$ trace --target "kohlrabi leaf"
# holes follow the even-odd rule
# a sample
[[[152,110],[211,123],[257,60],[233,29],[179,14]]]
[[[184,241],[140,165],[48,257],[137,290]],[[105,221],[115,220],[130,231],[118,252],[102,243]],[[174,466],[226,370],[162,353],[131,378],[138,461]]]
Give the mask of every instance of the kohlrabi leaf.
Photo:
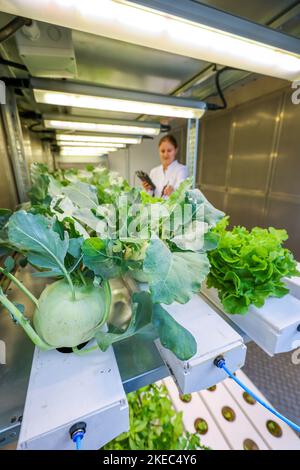
[[[134,293],[132,299],[132,316],[129,324],[125,332],[116,333],[113,329],[107,332],[105,332],[100,330],[96,332],[95,337],[98,344],[101,350],[104,351],[112,344],[118,341],[125,339],[138,333],[146,332],[149,338],[149,332],[152,331],[152,339],[154,339],[157,335],[151,324],[152,314],[152,302],[150,294],[146,292],[140,292],[138,293]]]
[[[98,205],[98,199],[96,189],[95,187],[83,182],[78,182],[75,184],[71,184],[63,189],[64,194],[68,196],[73,203],[81,209],[84,208],[92,209],[92,208],[96,209]]]
[[[119,277],[122,273],[124,269],[123,263],[121,258],[117,255],[113,256],[108,253],[107,242],[96,237],[92,237],[86,240],[85,240],[82,246],[83,258],[83,263],[97,275],[105,279]]]
[[[48,175],[42,174],[37,174],[34,180],[31,188],[28,193],[31,203],[34,205],[42,204],[45,200],[47,197],[48,193],[49,179]]]
[[[4,266],[6,270],[6,271],[11,272],[13,269],[15,265],[15,263],[14,259],[10,256],[9,256],[5,259],[4,264]]]
[[[0,208],[0,231],[3,228],[8,221],[11,215],[12,215],[12,211],[10,209]]]
[[[172,316],[159,304],[153,304],[153,311],[152,324],[156,327],[162,345],[173,352],[180,360],[188,360],[197,353],[197,344],[195,339],[191,333],[174,320]]]
[[[224,216],[225,214],[221,211],[213,206],[207,199],[199,189],[189,189],[186,194],[188,202],[197,206],[197,211],[196,220],[202,220],[208,224],[210,228],[215,226]]]
[[[185,303],[191,298],[193,293],[199,291],[201,283],[209,272],[209,263],[205,253],[183,252],[171,252],[165,243],[158,239],[153,239],[148,246],[143,266],[143,270],[147,275],[149,279],[149,285],[152,297],[154,303],[161,303],[170,304],[175,301],[181,303]]]
[[[182,250],[191,251],[204,251],[205,241],[205,235],[208,230],[208,224],[202,221],[193,220],[195,221],[191,221],[187,227],[184,227],[184,230],[177,230],[177,231],[174,237],[169,240],[176,244],[178,248]]]
[[[81,237],[77,238],[73,238],[69,239],[69,242],[68,253],[75,258],[79,258],[81,255],[81,247],[83,242],[83,238]]]
[[[80,222],[92,229],[92,230],[97,231],[101,224],[101,222],[92,212],[90,208],[81,208],[83,209],[78,209],[74,211],[73,216],[76,219]]]
[[[69,240],[67,232],[63,241],[58,234],[52,229],[52,221],[40,215],[34,215],[21,210],[11,216],[8,226],[9,238],[10,242],[22,251],[27,252],[28,261],[37,267],[49,270],[47,274],[52,276],[65,275],[66,272],[64,264],[64,259],[68,250]]]

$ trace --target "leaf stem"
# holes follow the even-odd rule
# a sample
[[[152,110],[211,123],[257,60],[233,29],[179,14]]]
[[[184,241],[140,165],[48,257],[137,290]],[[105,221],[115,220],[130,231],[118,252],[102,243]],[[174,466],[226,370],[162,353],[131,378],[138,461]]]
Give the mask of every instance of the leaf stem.
[[[85,286],[87,285],[86,280],[85,280],[83,275],[80,269],[79,268],[78,273],[80,278],[84,286]]]
[[[17,286],[21,289],[21,290],[37,307],[38,308],[39,307],[39,303],[38,300],[25,286],[13,275],[11,273],[0,267],[0,272],[1,272],[8,278]]]
[[[24,317],[24,316],[12,302],[2,293],[0,296],[0,301],[5,308],[10,312],[13,317],[24,330],[27,334],[34,344],[42,350],[50,350],[54,348],[46,343],[36,332],[31,325],[29,320]]]
[[[73,347],[72,349],[74,353],[80,356],[82,356],[91,352],[95,350],[98,350],[99,348],[98,346],[94,346],[87,349],[84,349],[80,350],[76,347]]]
[[[64,269],[64,273],[67,280],[70,286],[72,294],[72,301],[75,301],[76,299],[75,295],[75,291],[74,284],[73,283],[70,275],[66,269]]]

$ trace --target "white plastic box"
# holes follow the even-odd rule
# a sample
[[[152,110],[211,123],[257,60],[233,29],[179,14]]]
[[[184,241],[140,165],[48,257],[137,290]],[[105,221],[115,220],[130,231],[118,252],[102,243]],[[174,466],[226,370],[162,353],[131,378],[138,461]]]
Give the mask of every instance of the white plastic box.
[[[290,294],[299,299],[300,301],[300,277],[295,276],[291,278],[284,278],[284,281],[290,291]],[[300,263],[297,263],[297,268],[299,272],[300,270]]]
[[[247,313],[243,315],[231,315],[224,312],[223,307],[218,297],[217,289],[211,288],[209,290],[203,282],[201,290],[206,297],[221,311],[267,353],[271,356],[275,354],[290,351],[300,346],[300,300],[290,294],[282,298],[269,297],[266,301],[264,307],[258,308],[252,305]]]
[[[86,425],[86,432],[82,442],[82,449],[89,450],[96,450],[123,432],[128,431],[129,427],[129,416],[128,405],[113,350],[111,346],[106,352],[96,351],[80,357],[72,353],[61,353],[55,350],[44,352],[36,348],[34,355],[18,446],[18,449],[45,450],[66,450],[75,449],[75,445],[71,439],[69,432],[72,425],[83,421]]]
[[[182,304],[174,303],[170,305],[162,305],[172,315],[175,320],[191,332],[195,338],[197,343],[197,353],[190,359],[186,361],[181,361],[169,350],[163,347],[158,339],[156,344],[161,355],[176,383],[181,393],[189,393],[207,388],[221,381],[227,377],[226,373],[222,369],[218,369],[213,363],[215,358],[219,355],[223,355],[226,360],[226,364],[231,371],[235,371],[244,365],[246,353],[246,347],[241,336],[232,328],[198,295],[194,295],[192,299],[186,304]]]

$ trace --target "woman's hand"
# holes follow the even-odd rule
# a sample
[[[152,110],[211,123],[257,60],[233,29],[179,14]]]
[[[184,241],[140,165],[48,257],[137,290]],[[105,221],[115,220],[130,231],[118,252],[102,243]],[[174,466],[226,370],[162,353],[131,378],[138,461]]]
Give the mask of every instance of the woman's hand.
[[[152,188],[150,184],[146,182],[142,182],[142,185],[145,190],[148,191],[152,190]]]
[[[174,191],[174,188],[170,185],[169,185],[164,189],[163,196],[170,196],[170,193],[171,195]]]

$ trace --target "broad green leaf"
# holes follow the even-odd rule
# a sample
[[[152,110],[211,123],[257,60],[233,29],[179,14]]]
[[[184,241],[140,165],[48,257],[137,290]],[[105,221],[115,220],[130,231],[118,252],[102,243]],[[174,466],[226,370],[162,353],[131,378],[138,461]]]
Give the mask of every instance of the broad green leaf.
[[[83,242],[83,238],[81,237],[77,238],[71,238],[69,241],[68,253],[72,255],[75,258],[79,258],[81,254],[81,247]]]
[[[6,271],[7,271],[11,272],[13,269],[15,265],[15,263],[14,259],[10,256],[9,256],[5,259],[4,264]]]
[[[153,304],[153,316],[152,321],[158,332],[160,340],[163,346],[171,351],[181,360],[188,360],[197,353],[197,344],[192,334],[173,319],[173,318],[160,304]]]
[[[0,231],[3,228],[8,221],[11,215],[12,215],[12,211],[10,209],[0,208]]]
[[[35,176],[32,187],[31,188],[28,193],[30,200],[32,204],[41,204],[46,198],[48,194],[49,179],[48,175],[43,174],[39,174]]]
[[[117,277],[121,275],[124,269],[123,265],[122,260],[118,255],[113,256],[108,253],[107,245],[107,241],[104,241],[96,237],[92,237],[85,240],[82,246],[83,257],[83,261],[85,265],[95,273],[95,275],[100,276],[105,279]]]
[[[73,217],[78,220],[82,223],[86,225],[90,228],[95,231],[98,231],[102,221],[95,216],[89,208],[84,208],[80,209],[74,210]]]
[[[23,211],[19,211],[12,215],[9,221],[8,229],[10,242],[23,251],[28,252],[28,259],[30,263],[40,268],[49,270],[48,275],[65,275],[64,259],[68,250],[69,240],[67,232],[63,241],[60,239],[59,234],[54,231],[52,227],[53,222],[40,215],[34,215]]]
[[[92,209],[92,208],[96,209],[98,205],[98,200],[96,191],[95,187],[85,183],[81,182],[77,182],[76,184],[72,184],[68,186],[63,189],[64,194],[69,197],[72,202],[80,208],[87,208]]]
[[[183,227],[182,233],[176,235],[169,240],[176,244],[178,248],[182,250],[197,251],[204,250],[204,246],[205,240],[204,236],[208,230],[208,224],[204,222],[196,221],[191,221],[188,227]]]
[[[171,252],[165,243],[158,239],[152,239],[147,249],[143,267],[143,271],[148,275],[150,289],[154,303],[161,303],[170,304],[175,301],[181,303],[185,303],[191,298],[193,293],[199,291],[202,282],[205,278],[209,271],[209,263],[206,254],[202,253],[186,252]]]

